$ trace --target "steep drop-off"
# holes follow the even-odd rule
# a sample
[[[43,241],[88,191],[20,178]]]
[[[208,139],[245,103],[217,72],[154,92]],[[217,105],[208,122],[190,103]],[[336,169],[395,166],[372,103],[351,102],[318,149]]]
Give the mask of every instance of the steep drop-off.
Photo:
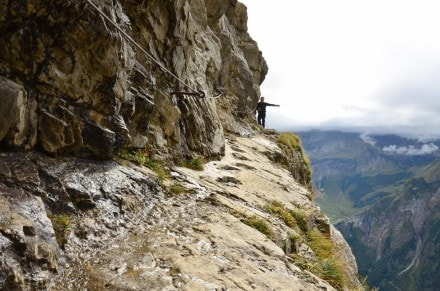
[[[360,268],[368,277],[369,283],[382,289],[391,290],[405,289],[410,290],[437,290],[440,283],[438,257],[440,241],[439,233],[440,229],[440,218],[438,212],[440,205],[440,182],[438,178],[431,180],[424,175],[423,177],[410,179],[401,186],[395,189],[392,195],[375,204],[366,211],[338,224],[338,228],[345,235],[355,254]],[[433,167],[438,168],[438,161]]]
[[[323,188],[326,195],[318,201],[326,212],[340,219],[336,225],[351,246],[358,262],[360,272],[367,277],[369,285],[378,287],[382,290],[437,290],[440,285],[439,255],[439,195],[440,191],[439,176],[438,140],[423,141],[392,135],[362,135],[358,133],[330,132],[313,131],[302,133],[305,148],[311,159],[314,172],[314,181],[319,188]]]
[[[386,290],[402,289],[411,290],[437,290],[440,285],[439,275],[440,269],[438,256],[440,241],[440,219],[438,211],[440,204],[440,182],[438,178],[428,183],[424,178],[409,179],[403,186],[395,189],[392,195],[375,204],[367,210],[345,221],[338,224],[338,228],[344,234],[352,248],[359,263],[359,268],[367,276],[370,284]]]

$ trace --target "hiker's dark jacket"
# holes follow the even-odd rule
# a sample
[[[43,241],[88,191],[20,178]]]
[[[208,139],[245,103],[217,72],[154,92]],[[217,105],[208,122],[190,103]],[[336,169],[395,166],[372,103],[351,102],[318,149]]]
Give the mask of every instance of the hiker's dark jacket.
[[[261,102],[261,101],[257,103],[256,110],[259,114],[267,112],[266,111],[266,107],[269,106],[279,106],[275,104],[265,103],[267,102]]]

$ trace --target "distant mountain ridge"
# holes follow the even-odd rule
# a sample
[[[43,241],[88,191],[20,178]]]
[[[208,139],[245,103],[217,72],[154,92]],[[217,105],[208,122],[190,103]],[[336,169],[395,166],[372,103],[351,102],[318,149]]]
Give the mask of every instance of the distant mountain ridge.
[[[381,290],[439,290],[440,284],[440,215],[438,211],[440,207],[440,179],[429,183],[423,178],[414,178],[409,180],[398,190],[392,195],[380,201],[364,212],[336,225],[349,243],[355,255],[361,273],[368,276],[368,283],[372,286],[377,286]]]
[[[301,136],[303,145],[311,161],[313,170],[313,181],[315,188],[321,192],[324,197],[319,197],[318,201],[326,212],[335,220],[343,218],[359,212],[364,208],[392,193],[393,187],[411,177],[416,176],[421,169],[440,159],[440,140],[422,141],[412,138],[408,138],[395,135],[367,135],[359,133],[334,131],[310,131],[297,133]]]
[[[369,285],[378,287],[382,290],[440,290],[440,215],[438,211],[440,207],[440,157],[439,150],[440,140],[419,140],[393,135],[368,135],[357,133],[312,131],[299,133],[302,139],[303,145],[311,161],[315,187],[321,194],[318,200],[324,211],[338,223],[336,225],[349,243],[358,262],[360,273],[367,276]]]

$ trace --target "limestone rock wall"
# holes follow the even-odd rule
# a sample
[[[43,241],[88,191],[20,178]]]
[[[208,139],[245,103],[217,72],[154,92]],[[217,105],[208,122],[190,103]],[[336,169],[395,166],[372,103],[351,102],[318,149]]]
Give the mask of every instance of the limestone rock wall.
[[[5,45],[0,46],[0,92],[3,103],[0,112],[0,139],[3,145],[28,149],[36,147],[53,154],[73,154],[107,158],[116,154],[124,147],[142,147],[152,145],[172,155],[189,156],[199,155],[212,156],[222,154],[224,147],[224,130],[239,130],[234,117],[238,109],[252,108],[258,99],[259,87],[267,71],[267,66],[255,42],[249,37],[246,26],[247,18],[245,6],[236,1],[201,0],[151,1],[117,1],[95,0],[91,3],[85,0],[45,0],[0,0],[0,42]],[[170,92],[191,90],[184,83],[195,90],[202,90],[208,98],[222,90],[225,94],[219,99],[177,96]],[[124,31],[148,53],[150,58],[124,36]],[[119,29],[97,11],[94,5],[115,23]]]

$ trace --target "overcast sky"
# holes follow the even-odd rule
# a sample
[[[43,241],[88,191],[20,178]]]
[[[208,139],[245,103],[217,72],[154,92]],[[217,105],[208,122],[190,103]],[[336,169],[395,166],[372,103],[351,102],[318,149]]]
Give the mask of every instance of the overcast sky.
[[[241,0],[248,8],[248,27],[252,38],[256,40],[269,66],[269,72],[262,86],[262,95],[266,97],[266,102],[281,104],[280,108],[270,107],[267,114],[266,127],[299,130],[307,128],[335,129],[363,129],[375,132],[422,134],[440,135],[440,1],[428,0],[309,0],[305,1],[287,0],[264,1],[260,0]]]

